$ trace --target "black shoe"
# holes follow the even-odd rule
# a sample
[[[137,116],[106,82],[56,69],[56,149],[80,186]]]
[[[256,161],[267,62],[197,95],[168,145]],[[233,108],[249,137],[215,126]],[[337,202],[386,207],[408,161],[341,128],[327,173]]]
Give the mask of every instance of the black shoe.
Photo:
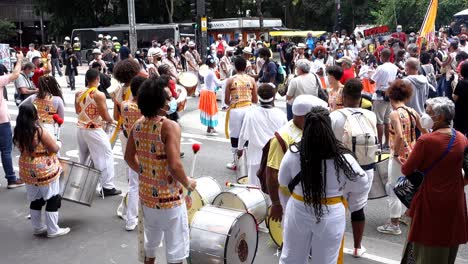
[[[182,152],[180,154],[180,158],[183,158],[185,154],[186,153]]]
[[[112,196],[119,195],[123,192],[120,190],[118,190],[115,188],[110,189],[102,188],[102,191],[105,197],[108,196]]]

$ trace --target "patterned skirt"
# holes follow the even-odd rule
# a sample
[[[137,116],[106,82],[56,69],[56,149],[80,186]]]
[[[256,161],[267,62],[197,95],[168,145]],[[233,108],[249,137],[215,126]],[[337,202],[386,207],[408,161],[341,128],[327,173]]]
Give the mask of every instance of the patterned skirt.
[[[200,118],[202,124],[206,126],[212,127],[216,127],[218,124],[218,108],[216,98],[216,94],[212,91],[205,90],[201,90],[200,98],[199,102]]]

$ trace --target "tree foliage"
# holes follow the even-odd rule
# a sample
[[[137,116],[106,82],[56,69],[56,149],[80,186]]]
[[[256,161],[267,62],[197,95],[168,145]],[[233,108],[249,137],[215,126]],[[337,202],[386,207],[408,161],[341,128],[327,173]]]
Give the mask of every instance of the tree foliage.
[[[274,17],[286,20],[286,25],[290,28],[320,30],[332,30],[335,23],[335,1],[293,0],[289,1],[279,0],[259,0],[255,1],[249,0],[211,0],[212,12],[208,15],[214,18],[239,17],[246,15],[246,10],[250,10],[252,16]],[[51,15],[51,21],[50,30],[53,35],[68,35],[75,28],[106,26],[113,24],[128,24],[127,0],[76,0],[72,1],[54,0],[35,1],[36,9],[44,11]],[[342,20],[341,27],[350,31],[358,24],[377,24],[388,25],[393,29],[398,24],[403,25],[406,31],[416,31],[420,28],[430,0],[341,0],[341,6]],[[155,23],[190,22],[190,1],[184,0],[135,0],[135,6],[137,23]],[[454,13],[466,8],[468,0],[439,0],[439,9],[437,21],[437,26],[449,24]]]
[[[7,20],[0,19],[0,42],[7,42],[16,35],[16,30],[15,32],[16,27],[13,23]]]

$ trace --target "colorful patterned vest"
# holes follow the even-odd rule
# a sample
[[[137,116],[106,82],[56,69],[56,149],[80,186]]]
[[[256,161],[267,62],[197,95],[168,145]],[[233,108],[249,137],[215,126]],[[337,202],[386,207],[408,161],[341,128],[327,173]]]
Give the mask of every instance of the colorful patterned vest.
[[[252,78],[247,75],[240,75],[233,77],[233,81],[231,87],[231,106],[241,103],[247,103],[252,101],[252,91],[253,87],[252,84],[251,79]]]
[[[416,125],[416,119],[407,112],[412,110],[406,107],[401,107],[396,110],[399,116],[401,127],[403,135],[403,144],[401,148],[397,154],[401,157],[407,159],[409,156],[416,142],[416,131],[415,133]],[[395,129],[391,124],[390,129],[389,144],[393,152],[393,147],[395,140]],[[393,155],[396,153],[390,153]],[[409,109],[407,110],[404,109]]]
[[[131,129],[137,120],[141,118],[141,116],[142,116],[137,104],[135,102],[129,101],[123,101],[121,107],[122,111],[121,113],[123,121],[122,125],[124,134],[127,138],[129,134],[131,130]]]
[[[161,209],[167,209],[174,208],[182,204],[182,199],[183,189],[181,184],[173,178],[170,173],[164,144],[161,139],[161,129],[164,119],[160,120],[156,118],[144,118],[137,121],[134,125],[132,130],[136,148],[137,156],[140,164],[139,177],[139,195],[140,199],[144,205],[150,208]]]
[[[78,98],[78,113],[79,111],[78,118],[78,122],[77,124],[79,128],[88,129],[98,129],[102,127],[102,119],[97,107],[97,105],[94,99],[94,96],[97,90],[93,87],[88,89],[94,89],[82,99]],[[87,93],[87,90],[84,90],[83,93]]]
[[[48,153],[46,149],[40,141],[35,148],[35,151],[32,153],[25,151],[22,152],[19,159],[19,174],[21,179],[27,184],[38,186],[46,186],[53,181],[59,177],[62,171],[61,165],[58,158],[55,153]],[[43,133],[47,133],[47,131],[43,129]]]
[[[53,104],[53,96],[47,96],[46,98],[42,99],[36,97],[33,102],[34,106],[35,105],[38,112],[39,117],[39,121],[43,124],[49,124],[53,125],[54,124],[53,115],[57,113],[57,110]]]

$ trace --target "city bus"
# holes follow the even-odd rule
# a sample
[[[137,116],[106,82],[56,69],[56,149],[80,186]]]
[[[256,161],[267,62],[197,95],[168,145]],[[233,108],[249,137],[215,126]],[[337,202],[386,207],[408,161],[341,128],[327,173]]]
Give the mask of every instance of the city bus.
[[[98,35],[101,34],[105,36],[108,35],[117,37],[121,45],[123,40],[129,40],[129,24],[120,24],[107,27],[89,28],[74,29],[72,32],[72,40],[76,37],[80,38],[82,58],[90,61],[92,55],[92,51],[95,47],[95,43],[98,39]],[[154,24],[136,24],[137,34],[137,48],[147,48],[151,47],[153,39],[159,42],[162,42],[167,39],[173,39],[176,44],[178,42],[181,36],[178,24],[168,24],[164,25]],[[184,26],[185,35],[187,30]]]

